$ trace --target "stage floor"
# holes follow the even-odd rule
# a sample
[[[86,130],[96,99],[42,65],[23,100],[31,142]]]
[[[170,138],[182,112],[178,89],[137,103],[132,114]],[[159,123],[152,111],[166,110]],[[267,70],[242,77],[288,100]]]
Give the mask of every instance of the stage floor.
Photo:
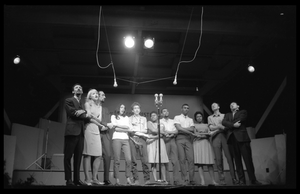
[[[218,186],[210,185],[202,186],[198,185],[192,186],[182,186],[164,185],[160,185],[152,184],[154,185],[133,186],[129,185],[119,186],[112,185],[106,186],[68,186],[60,185],[62,186],[52,185],[39,185],[19,186],[8,187],[5,189],[287,189],[288,187],[284,185],[264,185],[254,186],[250,185],[242,186]]]

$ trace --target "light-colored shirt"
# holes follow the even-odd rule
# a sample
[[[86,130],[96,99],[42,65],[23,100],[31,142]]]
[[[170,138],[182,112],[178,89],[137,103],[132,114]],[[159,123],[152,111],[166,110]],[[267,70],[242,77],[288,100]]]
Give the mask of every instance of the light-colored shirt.
[[[178,115],[174,117],[174,121],[175,125],[176,123],[181,125],[181,127],[186,128],[188,128],[194,126],[194,124],[193,119],[192,119],[189,117],[182,114],[180,115]]]
[[[143,130],[147,131],[147,118],[143,116],[137,115],[139,116],[133,115],[129,117],[129,119],[130,127],[134,130],[138,131],[139,132],[143,132]]]
[[[217,115],[213,114],[209,116],[208,117],[208,125],[211,125],[216,126],[220,124],[222,125],[222,121],[224,118],[225,114],[221,114],[221,113]]]
[[[129,118],[128,116],[119,116],[119,119],[117,119],[115,115],[111,115],[111,123],[114,125],[124,125],[130,127]],[[126,132],[122,132],[114,131],[112,138],[113,139],[129,139],[128,133]]]
[[[175,124],[179,124],[182,126],[180,127],[186,128],[193,127],[194,125],[194,120],[189,117],[182,114],[180,115],[178,115],[174,117],[174,122]],[[178,131],[177,140],[182,138],[186,138],[191,139],[190,134],[185,133],[179,130]]]
[[[162,118],[161,120],[160,118],[160,123],[164,124],[165,128],[165,132],[169,133],[173,133],[178,130],[176,129],[175,124],[173,119],[168,119]]]

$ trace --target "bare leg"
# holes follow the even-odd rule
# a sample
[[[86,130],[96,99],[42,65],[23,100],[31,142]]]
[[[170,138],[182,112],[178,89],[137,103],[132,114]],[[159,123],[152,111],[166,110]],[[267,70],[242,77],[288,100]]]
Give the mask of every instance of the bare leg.
[[[154,163],[155,164],[151,164],[151,167],[153,175],[154,180],[157,181],[156,173],[157,174],[156,168],[156,164]]]
[[[199,165],[198,169],[201,182],[201,185],[205,185],[205,181],[204,177],[203,166],[201,165]]]
[[[90,162],[91,156],[85,155],[84,154],[83,163],[84,173],[85,177],[85,181],[89,182],[91,181],[90,178],[89,174]]]
[[[162,177],[165,182],[166,180],[166,171],[165,164],[162,164],[161,168],[162,172]]]
[[[212,184],[217,185],[219,184],[215,181],[215,179],[213,165],[207,165],[208,169],[212,182]]]
[[[101,160],[100,155],[99,157],[95,157],[95,159],[93,163],[93,170],[92,175],[93,179],[92,177],[93,180],[97,180],[98,171],[100,166]]]

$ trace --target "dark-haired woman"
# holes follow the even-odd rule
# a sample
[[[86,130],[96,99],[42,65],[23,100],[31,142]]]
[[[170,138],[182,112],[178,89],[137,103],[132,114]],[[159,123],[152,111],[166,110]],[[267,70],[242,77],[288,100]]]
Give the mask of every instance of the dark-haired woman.
[[[130,132],[129,118],[126,116],[125,112],[126,108],[124,104],[121,104],[117,109],[113,115],[111,117],[111,121],[113,125],[114,131],[112,138],[112,144],[114,156],[114,177],[116,180],[116,185],[121,185],[119,178],[119,171],[120,161],[121,151],[123,152],[125,159],[125,174],[127,182],[127,184],[132,185],[130,178],[131,162],[131,154],[129,140],[128,132]]]

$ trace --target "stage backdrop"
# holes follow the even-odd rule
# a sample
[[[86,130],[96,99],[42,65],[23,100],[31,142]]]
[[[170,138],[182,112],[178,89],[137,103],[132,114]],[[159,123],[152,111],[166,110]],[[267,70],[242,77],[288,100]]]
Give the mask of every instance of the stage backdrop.
[[[154,103],[154,99],[155,99],[154,95],[122,94],[106,94],[105,92],[106,97],[105,101],[104,106],[108,108],[109,111],[112,115],[120,102],[126,106],[126,111],[128,116],[132,114],[131,109],[131,105],[133,102],[137,102],[141,104],[141,115],[145,116],[148,120],[150,119],[149,114],[153,111],[157,111],[157,108]],[[190,109],[189,112],[189,117],[193,118],[194,113],[197,111],[203,111],[203,102],[201,97],[197,96],[170,95],[163,95],[163,104],[162,108],[165,107],[169,110],[170,115],[169,116],[173,119],[175,115],[181,114],[181,106],[185,103],[189,104]],[[62,123],[66,123],[66,113],[64,108],[59,108],[62,112],[60,117]],[[72,94],[67,94],[64,98],[72,97]],[[83,104],[86,97],[86,92],[83,96]],[[64,101],[62,101],[61,106],[64,106]]]

